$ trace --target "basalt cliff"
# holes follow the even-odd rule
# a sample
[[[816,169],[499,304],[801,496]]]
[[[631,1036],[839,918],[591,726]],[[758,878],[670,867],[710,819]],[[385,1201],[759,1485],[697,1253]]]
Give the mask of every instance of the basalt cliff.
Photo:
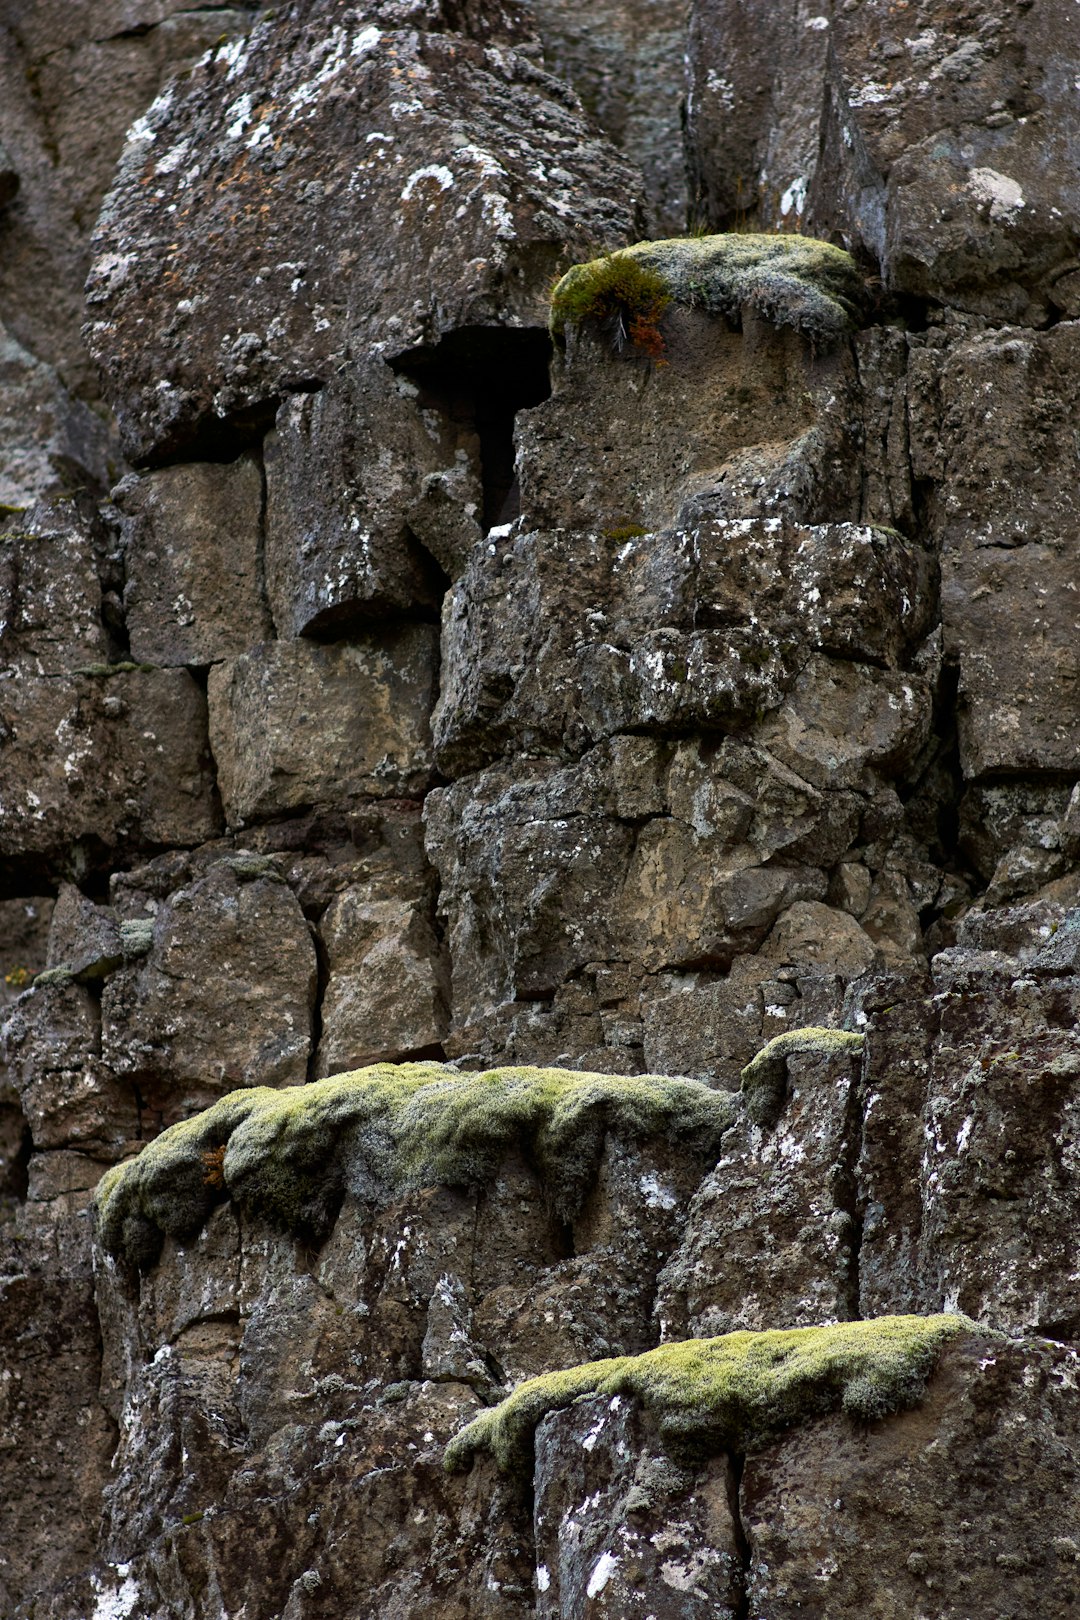
[[[1061,1620],[1080,1606],[1080,13],[1071,0],[531,0],[327,0],[192,6],[177,0],[0,0],[0,1616],[20,1620]]]

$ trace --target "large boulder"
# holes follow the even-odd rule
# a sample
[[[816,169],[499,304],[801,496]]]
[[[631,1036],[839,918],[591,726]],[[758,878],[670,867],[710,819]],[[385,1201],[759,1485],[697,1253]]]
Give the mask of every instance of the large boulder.
[[[249,38],[222,46],[169,88],[135,127],[96,233],[88,337],[133,460],[160,461],[269,424],[282,395],[323,385],[350,353],[376,342],[395,354],[433,343],[450,329],[479,325],[544,325],[551,274],[596,241],[613,246],[634,233],[637,183],[632,172],[585,121],[573,95],[507,42],[507,14],[499,6],[466,8],[471,37],[439,31],[462,20],[422,6],[343,7],[321,0],[258,25]]]

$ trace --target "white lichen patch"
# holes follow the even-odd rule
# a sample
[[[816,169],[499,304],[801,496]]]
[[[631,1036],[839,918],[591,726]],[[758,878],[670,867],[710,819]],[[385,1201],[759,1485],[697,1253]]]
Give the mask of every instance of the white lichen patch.
[[[996,222],[1012,222],[1013,216],[1025,207],[1025,198],[1020,184],[1010,177],[990,168],[973,168],[969,174],[968,187],[977,202],[989,206],[991,219]]]

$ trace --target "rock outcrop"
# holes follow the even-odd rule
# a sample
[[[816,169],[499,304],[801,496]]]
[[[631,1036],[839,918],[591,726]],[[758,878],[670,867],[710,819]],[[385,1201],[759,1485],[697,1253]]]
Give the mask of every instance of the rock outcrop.
[[[1080,1602],[1080,1282],[1080,654],[1074,416],[1080,384],[1075,7],[728,1],[574,8],[553,0],[321,0],[187,9],[177,0],[93,0],[83,8],[0,2],[0,1612],[14,1620],[375,1620],[628,1620],[1070,1616]]]

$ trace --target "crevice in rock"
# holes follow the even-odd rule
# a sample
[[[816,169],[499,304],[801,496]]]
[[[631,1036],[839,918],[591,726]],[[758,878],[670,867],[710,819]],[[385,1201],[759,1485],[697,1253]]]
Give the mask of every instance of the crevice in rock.
[[[847,1219],[847,1225],[842,1237],[841,1275],[838,1279],[838,1297],[845,1320],[858,1320],[861,1316],[860,1298],[861,1292],[860,1266],[864,1221],[858,1183],[858,1166],[863,1146],[865,1090],[860,1072],[850,1083],[843,1124],[841,1156],[834,1173],[833,1192],[834,1205]]]
[[[318,1060],[323,1031],[323,1007],[330,977],[330,960],[325,944],[317,928],[309,923],[310,931],[315,951],[317,966],[316,990],[311,1016],[311,1034],[306,1076],[308,1083],[318,1078]]]
[[[269,629],[268,640],[278,639],[268,592],[266,572],[266,552],[268,528],[268,486],[261,442],[255,456],[260,479],[260,505],[257,525],[256,560],[257,589]]]
[[[515,467],[515,418],[518,411],[539,405],[550,396],[551,337],[544,327],[474,327],[451,331],[435,345],[413,348],[389,359],[395,373],[406,376],[419,388],[421,408],[433,409],[458,426],[473,429],[479,442],[480,474],[483,491],[483,528],[485,532],[520,515],[520,498]]]
[[[33,1141],[30,1127],[17,1103],[0,1103],[0,1206],[8,1199],[24,1205],[28,1195],[30,1161],[33,1151]]]
[[[741,1512],[741,1489],[746,1457],[737,1453],[729,1453],[727,1457],[727,1496],[738,1560],[736,1606],[733,1612],[733,1620],[750,1620],[750,1594],[749,1590],[751,1557],[749,1540],[746,1534]]]
[[[275,393],[249,403],[223,415],[206,413],[190,426],[186,424],[170,437],[163,439],[150,456],[133,464],[141,471],[194,462],[228,464],[247,453],[260,451],[263,439],[274,425],[283,396]],[[314,391],[318,384],[306,385],[294,391]]]

